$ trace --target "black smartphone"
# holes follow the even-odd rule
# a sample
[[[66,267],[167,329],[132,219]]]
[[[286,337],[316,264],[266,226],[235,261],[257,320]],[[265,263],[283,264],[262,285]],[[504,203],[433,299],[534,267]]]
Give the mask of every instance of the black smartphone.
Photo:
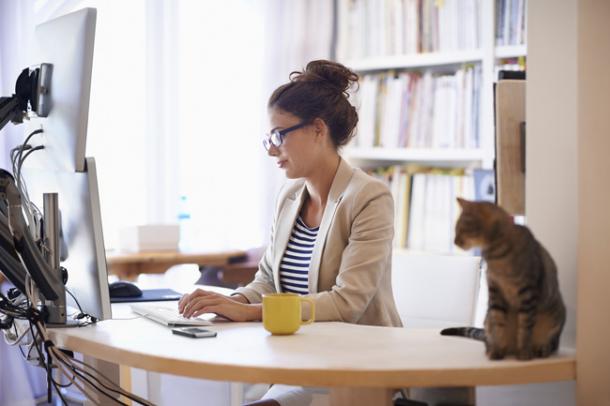
[[[214,331],[198,327],[184,327],[182,328],[173,328],[172,331],[173,334],[185,336],[193,338],[201,338],[214,337],[218,334]]]

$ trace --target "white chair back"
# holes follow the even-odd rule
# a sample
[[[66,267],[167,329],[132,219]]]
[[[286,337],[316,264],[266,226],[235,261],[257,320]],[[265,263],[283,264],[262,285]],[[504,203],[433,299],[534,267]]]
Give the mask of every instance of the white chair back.
[[[480,257],[469,256],[441,255],[421,253],[395,253],[393,259],[392,282],[395,301],[403,324],[407,328],[430,327],[468,326],[474,324],[480,283]]]

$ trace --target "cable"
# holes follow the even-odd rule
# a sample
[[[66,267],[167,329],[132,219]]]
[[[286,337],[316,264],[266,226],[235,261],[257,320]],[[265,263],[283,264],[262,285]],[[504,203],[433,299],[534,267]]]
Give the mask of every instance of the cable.
[[[60,373],[72,380],[74,386],[80,390],[83,395],[84,395],[94,403],[99,404],[93,400],[95,398],[95,394],[91,392],[91,390],[87,388],[81,383],[77,381],[74,375],[68,368],[65,364],[61,362],[57,364],[60,369]]]
[[[84,371],[74,367],[73,372],[83,380],[89,385],[97,390],[97,391],[116,403],[121,405],[128,406],[128,404],[121,401],[115,397],[110,393],[121,394],[119,391],[109,388],[94,377],[90,374],[89,374]],[[106,389],[101,389],[98,385],[94,384],[90,379],[84,376],[86,374],[93,380]]]
[[[70,362],[74,368],[85,374],[89,376],[97,382],[104,387],[109,390],[120,394],[132,400],[141,404],[148,405],[152,405],[151,403],[141,398],[136,395],[130,393],[120,387],[110,380],[99,371],[95,368],[79,360],[75,359],[69,359]],[[77,363],[83,366],[85,368],[81,368],[73,364]],[[86,369],[92,370],[92,372],[87,371]]]
[[[47,345],[47,348],[56,355],[54,351],[54,345],[48,338],[45,333],[43,325],[39,322],[37,322],[36,325],[37,330],[40,335],[42,340],[46,343],[51,343],[51,345]],[[92,401],[94,398],[88,390],[82,390],[85,389],[75,384],[75,386],[79,387],[88,398],[90,398]],[[65,373],[61,371],[66,377],[72,381],[76,381],[74,379],[75,377]],[[40,357],[42,357],[41,350],[36,346],[38,352]],[[50,374],[51,372],[47,370],[47,374]],[[96,390],[99,388],[93,386]],[[48,351],[47,353],[49,357],[50,356]],[[57,359],[61,358],[56,356]]]
[[[15,175],[16,185],[22,196],[25,203],[23,206],[25,209],[27,219],[31,225],[33,221],[30,204],[31,204],[27,190],[27,186],[21,176],[21,167],[25,159],[31,152],[32,147],[28,143],[33,136],[45,132],[41,129],[37,129],[29,134],[21,145],[17,150],[17,153],[11,155],[13,162],[13,174]],[[24,158],[22,157],[23,151],[30,149]],[[45,146],[39,146],[43,148]]]
[[[124,396],[134,401],[144,405],[154,405],[146,400],[126,391],[106,377],[99,371],[93,367],[83,362],[76,359],[70,359],[56,347],[51,342],[45,332],[43,324],[40,321],[36,323],[37,329],[48,347],[58,361],[65,364],[69,368],[82,380],[86,381],[87,384],[101,393],[115,401],[106,391],[110,391]],[[106,389],[106,390],[99,388],[89,379],[85,375],[89,376],[94,381]],[[118,401],[116,402],[120,404],[125,404]],[[86,371],[88,369],[94,372]]]
[[[19,344],[28,333],[26,329],[20,336],[16,326],[14,322],[13,324],[13,328],[15,332],[14,336],[18,337],[14,340],[10,341],[8,339],[7,333],[4,334],[4,338],[6,343],[11,346],[19,345]]]
[[[18,165],[19,174],[21,171],[21,167],[22,169],[23,164],[29,155],[34,152],[37,151],[45,149],[46,148],[42,145],[40,145],[29,149],[20,159]]]
[[[80,312],[83,313],[83,310],[81,306],[76,298],[70,291],[67,287],[65,289],[66,291],[72,298],[75,302]]]
[[[97,321],[97,317],[94,316],[84,312],[80,304],[74,295],[71,293],[67,287],[65,289],[66,291],[72,298],[75,302],[80,312],[75,318],[76,320],[80,320],[84,318],[88,318],[90,320],[86,322],[78,324],[78,327],[83,327],[88,325],[95,324]]]
[[[25,204],[23,205],[27,208],[26,212],[27,212],[31,215],[27,218],[32,224],[32,216],[30,211],[32,203],[30,200],[29,195],[26,184],[22,176],[22,168],[25,161],[33,152],[41,150],[45,148],[43,145],[29,149],[22,157],[19,153],[19,161],[17,164],[17,170],[15,173],[17,182],[16,183],[18,189],[22,195]]]
[[[55,347],[51,346],[50,348],[56,358],[60,363],[64,364],[71,370],[72,374],[78,376],[82,380],[83,380],[90,386],[99,392],[103,394],[108,397],[114,401],[117,399],[108,394],[107,390],[121,395],[123,391],[120,387],[115,387],[121,390],[110,388],[102,383],[99,378],[88,372],[73,364],[73,361],[78,361],[74,359],[70,359],[64,354]],[[92,382],[88,379],[83,374],[87,375],[94,381],[106,389],[106,390],[102,389],[97,385]],[[97,373],[102,377],[104,375]],[[122,402],[116,402],[122,404]]]

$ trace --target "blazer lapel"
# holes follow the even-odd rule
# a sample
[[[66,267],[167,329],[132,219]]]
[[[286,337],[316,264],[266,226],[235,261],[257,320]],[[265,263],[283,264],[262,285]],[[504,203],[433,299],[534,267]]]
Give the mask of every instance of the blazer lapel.
[[[310,293],[318,293],[318,283],[319,269],[326,239],[338,206],[353,174],[353,168],[345,161],[342,158],[332,183],[324,212],[322,217],[310,263],[308,284]]]
[[[273,270],[273,275],[275,287],[277,292],[281,292],[279,272],[280,264],[286,248],[296,219],[298,215],[305,196],[305,183],[304,185],[292,195],[287,197],[286,202],[283,206],[281,211],[278,216],[275,234],[275,240],[274,244],[275,248]]]

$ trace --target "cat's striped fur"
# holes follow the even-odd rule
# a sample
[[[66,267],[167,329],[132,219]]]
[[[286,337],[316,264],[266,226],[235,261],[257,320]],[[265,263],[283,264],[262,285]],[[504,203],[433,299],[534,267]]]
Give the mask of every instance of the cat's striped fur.
[[[485,341],[487,354],[490,359],[501,359],[508,355],[514,355],[519,359],[530,359],[536,357],[547,357],[558,349],[561,332],[565,322],[566,310],[559,290],[556,266],[548,252],[534,237],[527,227],[514,224],[512,217],[499,206],[485,202],[473,202],[462,199],[458,199],[462,212],[456,226],[455,244],[465,249],[480,247],[487,266],[487,278],[489,290],[489,300],[484,329],[464,328],[445,329],[440,334],[465,336]]]

